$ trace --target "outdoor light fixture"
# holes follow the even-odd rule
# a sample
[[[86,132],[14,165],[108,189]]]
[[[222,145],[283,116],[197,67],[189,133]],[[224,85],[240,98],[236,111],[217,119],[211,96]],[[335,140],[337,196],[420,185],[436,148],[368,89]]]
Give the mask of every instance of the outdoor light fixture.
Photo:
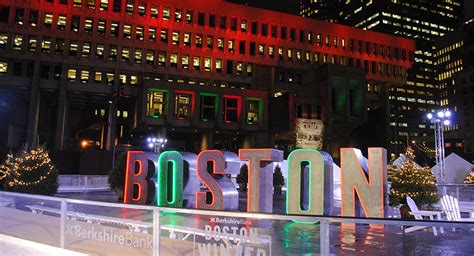
[[[443,135],[444,126],[448,126],[452,124],[450,119],[452,116],[452,112],[448,110],[442,110],[435,113],[427,113],[427,117],[434,126],[435,138],[436,160],[436,165],[438,166],[437,181],[439,183],[444,183],[445,167],[445,161],[444,138],[444,133]]]
[[[148,146],[151,150],[152,148],[154,152],[159,152],[161,148],[164,148],[167,142],[167,140],[166,138],[156,137],[148,137],[146,141],[147,141]]]

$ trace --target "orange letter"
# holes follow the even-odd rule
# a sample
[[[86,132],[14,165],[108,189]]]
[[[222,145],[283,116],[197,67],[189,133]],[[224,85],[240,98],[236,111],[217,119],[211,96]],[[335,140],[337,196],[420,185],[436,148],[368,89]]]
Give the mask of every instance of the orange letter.
[[[124,194],[124,203],[142,204],[146,204],[148,195],[148,183],[147,179],[148,171],[148,160],[144,152],[140,151],[129,151],[127,153],[126,172]]]

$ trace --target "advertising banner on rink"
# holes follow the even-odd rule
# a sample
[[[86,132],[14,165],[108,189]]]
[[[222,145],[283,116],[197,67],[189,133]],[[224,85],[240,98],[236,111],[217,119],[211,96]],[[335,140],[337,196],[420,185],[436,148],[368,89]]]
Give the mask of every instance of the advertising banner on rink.
[[[312,149],[321,150],[323,144],[324,126],[323,121],[318,119],[312,119],[298,118],[296,122],[296,148],[307,148]]]

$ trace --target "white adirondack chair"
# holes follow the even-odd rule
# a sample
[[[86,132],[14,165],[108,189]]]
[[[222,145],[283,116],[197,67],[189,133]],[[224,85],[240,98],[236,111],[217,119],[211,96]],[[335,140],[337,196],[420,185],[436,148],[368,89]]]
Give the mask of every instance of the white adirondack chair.
[[[463,221],[474,222],[474,218],[461,218],[460,210],[459,205],[457,198],[454,197],[449,195],[446,195],[441,198],[441,205],[442,209],[446,215],[448,221]]]
[[[408,205],[410,209],[410,215],[413,215],[416,220],[423,220],[423,217],[428,217],[430,220],[441,219],[441,211],[433,211],[419,210],[416,204],[410,196],[407,196],[406,200]],[[404,229],[404,232],[407,233],[422,229],[429,228],[425,226],[415,226]],[[437,235],[437,231],[436,227],[432,227],[433,232],[436,237]],[[445,233],[442,227],[440,230],[441,233]]]

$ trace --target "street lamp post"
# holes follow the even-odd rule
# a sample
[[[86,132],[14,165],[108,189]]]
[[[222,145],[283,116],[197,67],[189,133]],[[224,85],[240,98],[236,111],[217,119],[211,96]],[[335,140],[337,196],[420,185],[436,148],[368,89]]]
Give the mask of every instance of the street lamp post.
[[[435,144],[436,156],[436,166],[438,166],[437,183],[439,184],[444,182],[445,170],[445,154],[444,139],[444,135],[443,131],[445,126],[449,126],[451,124],[450,120],[452,113],[448,110],[446,111],[439,111],[436,113],[428,113],[427,116],[428,120],[430,120],[430,123],[434,125]]]
[[[153,152],[158,153],[160,152],[161,148],[162,148],[166,145],[167,141],[167,139],[166,138],[156,137],[148,137],[147,140],[148,147],[151,149],[153,149]]]

